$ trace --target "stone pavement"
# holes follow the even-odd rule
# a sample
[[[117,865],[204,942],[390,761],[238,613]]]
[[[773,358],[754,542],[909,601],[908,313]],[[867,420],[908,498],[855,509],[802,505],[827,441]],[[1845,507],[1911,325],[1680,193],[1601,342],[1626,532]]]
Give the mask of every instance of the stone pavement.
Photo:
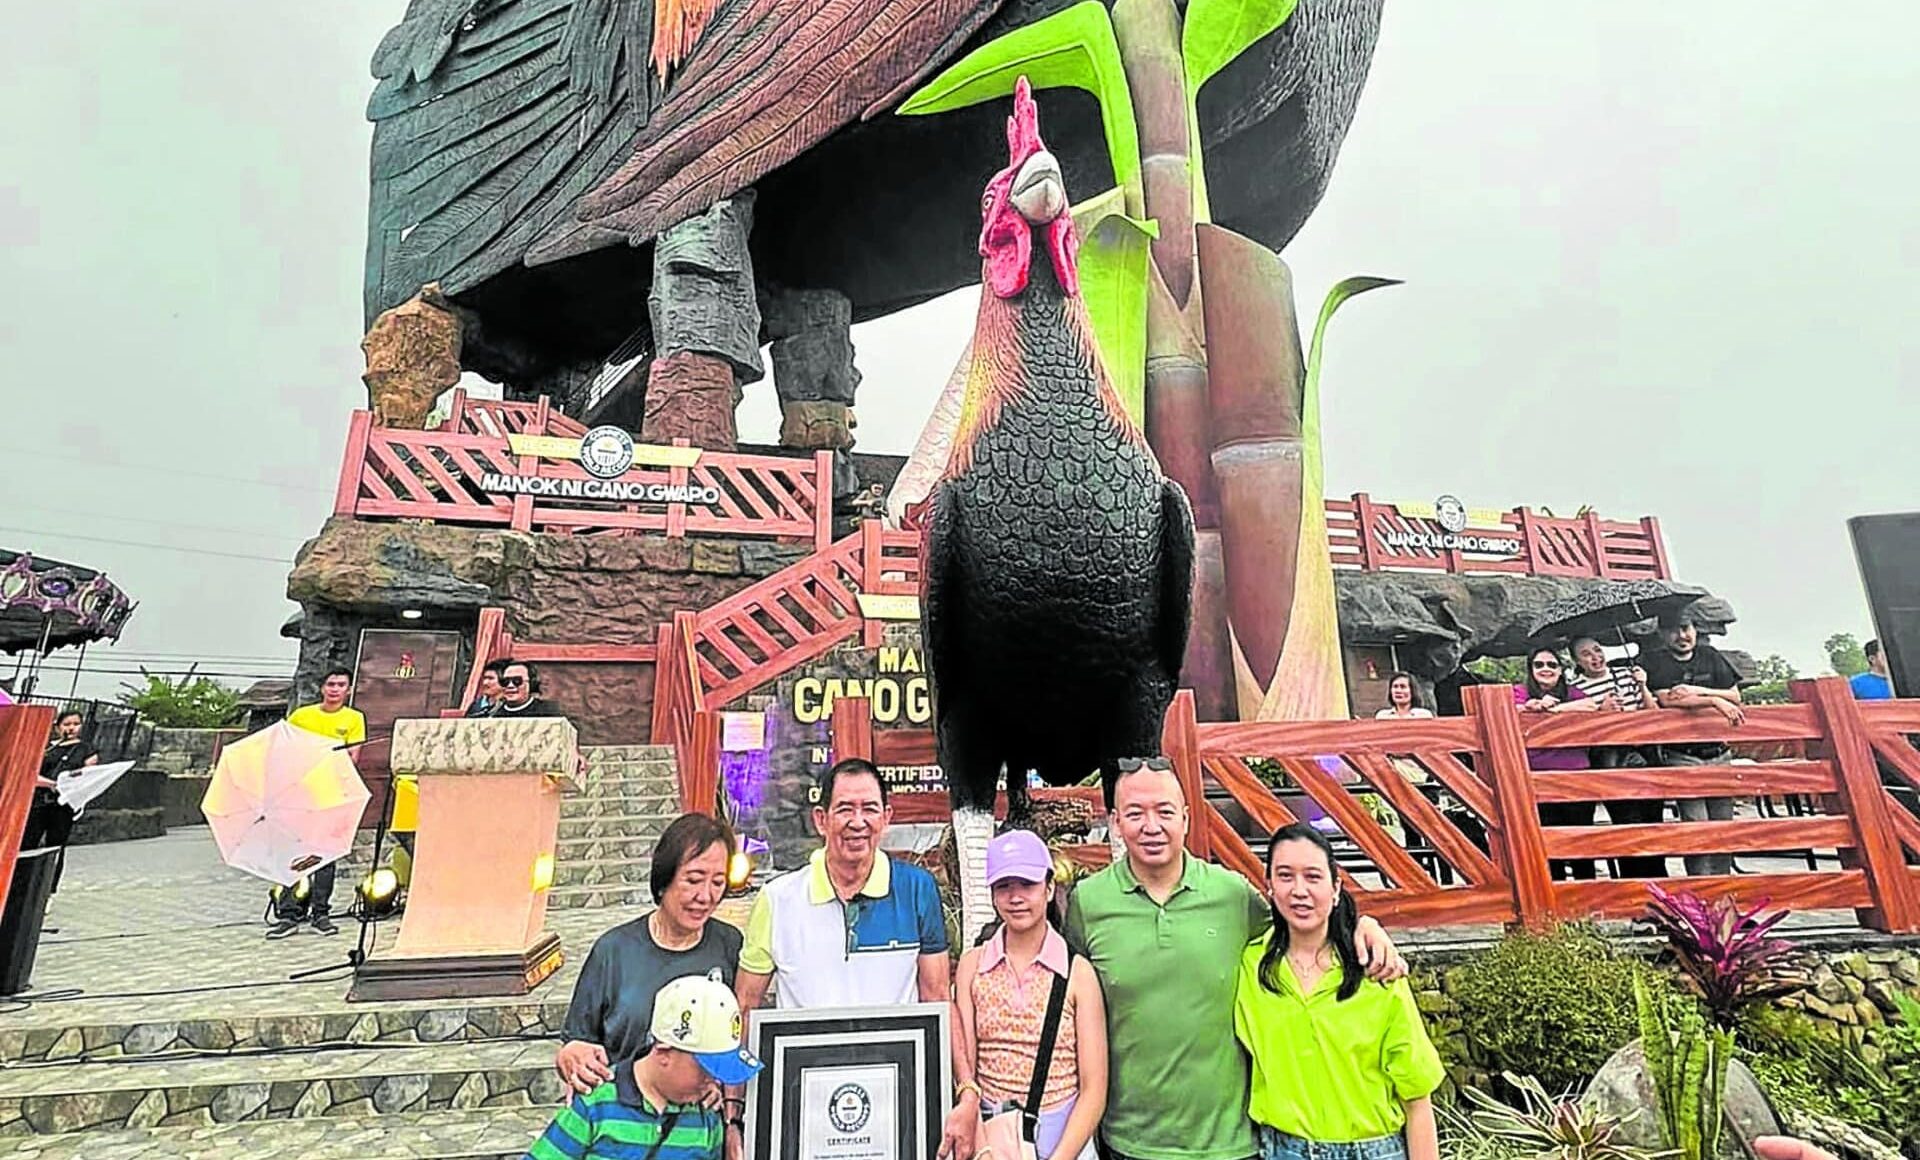
[[[224,867],[206,828],[181,829],[157,839],[73,848],[49,913],[30,992],[13,1002],[0,1000],[0,1155],[126,1157],[298,1156],[308,1160],[411,1156],[441,1159],[521,1155],[565,1095],[550,1065],[574,979],[591,943],[606,929],[644,914],[648,865],[633,843],[650,844],[667,819],[654,803],[671,793],[659,752],[598,754],[599,777],[562,812],[567,819],[631,818],[618,843],[571,842],[556,860],[556,878],[580,883],[578,898],[549,912],[567,957],[560,971],[528,996],[348,1004],[345,999],[359,924],[341,915],[367,862],[366,850],[351,856],[334,895],[341,933],[327,938],[305,928],[285,941],[265,941],[266,884]],[[390,945],[398,923],[375,926],[374,946]],[[743,923],[747,902],[735,898],[723,912]],[[616,796],[639,805],[621,810],[602,800]]]

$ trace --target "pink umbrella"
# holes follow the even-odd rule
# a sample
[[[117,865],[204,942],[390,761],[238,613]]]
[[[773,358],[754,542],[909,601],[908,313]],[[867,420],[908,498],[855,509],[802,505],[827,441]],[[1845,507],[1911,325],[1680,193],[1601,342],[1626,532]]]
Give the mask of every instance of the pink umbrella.
[[[348,854],[370,794],[346,752],[331,740],[281,721],[224,747],[201,805],[225,863],[282,886],[292,886],[302,875]]]

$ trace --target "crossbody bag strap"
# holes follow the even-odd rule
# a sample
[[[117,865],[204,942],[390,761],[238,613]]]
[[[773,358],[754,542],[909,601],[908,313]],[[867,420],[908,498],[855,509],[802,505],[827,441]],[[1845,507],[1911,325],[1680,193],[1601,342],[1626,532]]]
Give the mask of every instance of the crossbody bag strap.
[[[1055,976],[1050,991],[1037,1050],[1035,1063],[1022,1122],[1023,1136],[1027,1142],[1034,1142],[1038,1119],[1063,1012],[1068,983],[1068,975]],[[1069,975],[1072,963],[1070,958]]]

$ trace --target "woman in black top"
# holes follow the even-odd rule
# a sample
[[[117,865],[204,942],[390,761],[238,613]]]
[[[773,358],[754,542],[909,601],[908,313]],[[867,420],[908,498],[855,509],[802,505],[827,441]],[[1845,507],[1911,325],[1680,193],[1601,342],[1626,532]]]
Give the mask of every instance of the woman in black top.
[[[98,763],[98,754],[87,743],[81,740],[82,716],[78,711],[67,710],[57,717],[54,736],[44,753],[20,848],[26,850],[66,846],[75,818],[73,810],[58,801],[56,790],[58,776]]]

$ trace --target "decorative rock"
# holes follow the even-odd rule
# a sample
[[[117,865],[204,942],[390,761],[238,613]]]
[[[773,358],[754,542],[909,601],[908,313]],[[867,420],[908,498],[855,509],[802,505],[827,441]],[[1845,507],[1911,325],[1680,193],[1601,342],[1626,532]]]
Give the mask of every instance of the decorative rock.
[[[730,576],[739,575],[741,571],[740,554],[737,545],[727,542],[703,539],[694,542],[691,555],[692,571],[699,573]]]
[[[211,1104],[211,1112],[215,1122],[230,1123],[258,1117],[264,1110],[271,1093],[270,1085],[265,1083],[248,1083],[227,1086],[221,1089],[214,1097]]]
[[[81,1055],[84,1049],[82,1034],[80,1028],[67,1028],[46,1051],[45,1058],[49,1060],[75,1059]]]
[[[1893,1015],[1898,1013],[1898,1004],[1895,998],[1896,990],[1890,981],[1883,979],[1877,979],[1867,984],[1865,997],[1884,1014]]]
[[[369,1013],[359,1017],[344,1037],[347,1042],[356,1043],[367,1043],[379,1041],[379,1021],[373,1014]]]
[[[1831,1003],[1843,1002],[1850,999],[1843,981],[1837,976],[1829,972],[1822,978],[1817,978],[1813,994],[1824,1002]]]
[[[1884,1017],[1879,1009],[1872,1001],[1862,997],[1854,1002],[1853,1009],[1856,1015],[1856,1022],[1863,1026],[1876,1026],[1884,1022]]]
[[[1579,1103],[1621,1121],[1621,1128],[1613,1139],[1616,1143],[1653,1149],[1663,1148],[1657,1116],[1656,1090],[1638,1040],[1617,1051],[1598,1072]],[[1738,1059],[1729,1061],[1724,1106],[1729,1129],[1723,1133],[1719,1156],[1724,1160],[1741,1160],[1750,1153],[1731,1137],[1736,1129],[1747,1141],[1756,1136],[1778,1134],[1780,1128],[1751,1072]]]
[[[528,1094],[533,1102],[539,1104],[559,1104],[565,1102],[568,1094],[568,1088],[555,1071],[550,1068],[538,1072],[528,1084]]]
[[[852,409],[843,403],[817,400],[783,400],[780,444],[785,447],[815,450],[846,450],[854,445],[853,429],[855,424]]]
[[[1920,986],[1920,957],[1906,957],[1893,964],[1891,973],[1894,978],[1905,984]]]
[[[292,1112],[293,1118],[307,1118],[325,1115],[331,1106],[332,1100],[327,1083],[323,1081],[316,1081],[309,1084],[294,1106]]]
[[[166,1050],[179,1039],[178,1025],[171,1023],[149,1023],[136,1025],[130,1028],[123,1042],[126,1055],[144,1055]]]
[[[439,395],[460,382],[463,321],[440,292],[438,284],[428,284],[414,298],[379,315],[361,343],[367,366],[362,378],[368,389],[370,407],[380,425],[420,429]]]
[[[692,566],[693,541],[685,538],[670,538],[662,536],[646,536],[639,541],[639,555],[643,565],[652,570],[668,572],[688,572]]]
[[[425,1100],[430,1081],[426,1075],[401,1075],[386,1077],[380,1080],[372,1096],[374,1109],[382,1113],[396,1113],[410,1110]]]
[[[458,1038],[466,1025],[466,1015],[464,1010],[457,1009],[435,1008],[425,1012],[418,1024],[418,1040],[423,1043],[442,1042]]]
[[[156,1127],[167,1114],[167,1104],[163,1091],[153,1090],[147,1093],[129,1115],[125,1123],[125,1127],[142,1129]]]
[[[451,1098],[449,1107],[463,1110],[481,1107],[488,1094],[484,1077],[478,1073],[467,1075]]]
[[[1839,980],[1843,987],[1846,999],[1851,1002],[1856,1002],[1864,997],[1866,992],[1866,984],[1860,977],[1852,975],[1841,976]]]

